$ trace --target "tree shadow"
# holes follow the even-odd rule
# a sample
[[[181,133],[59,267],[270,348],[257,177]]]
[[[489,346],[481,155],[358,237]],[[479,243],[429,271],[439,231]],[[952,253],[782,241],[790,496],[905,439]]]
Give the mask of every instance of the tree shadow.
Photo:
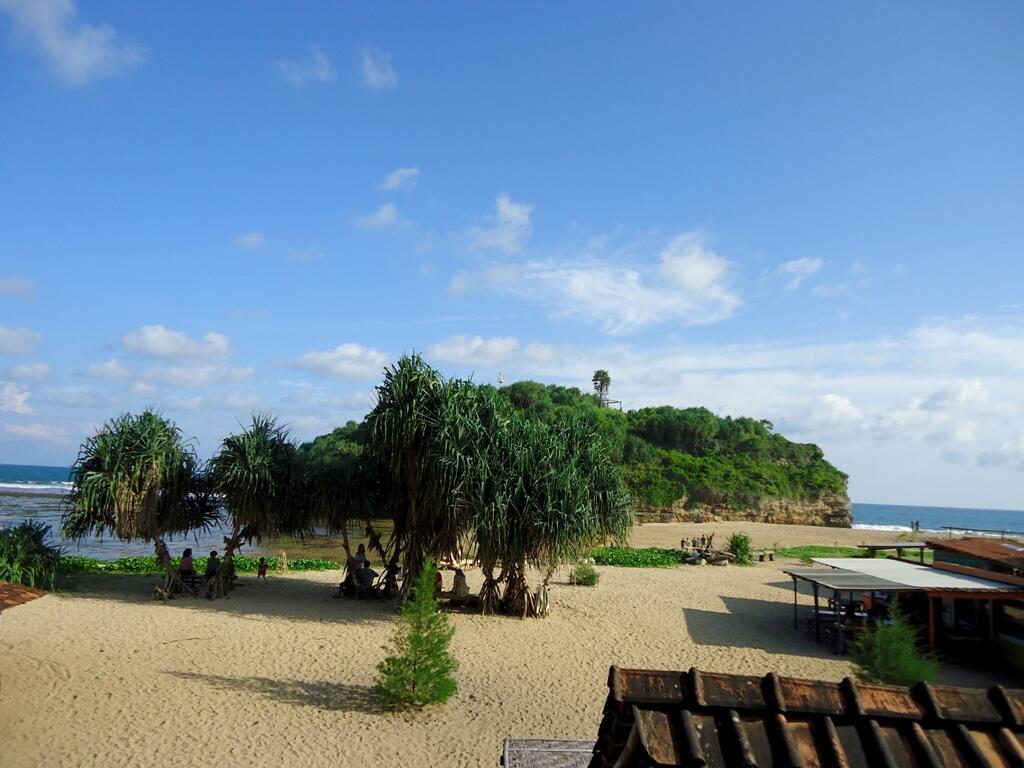
[[[788,655],[832,657],[832,653],[829,647],[817,644],[793,626],[793,606],[786,603],[728,596],[721,596],[728,612],[718,612],[684,607],[683,611],[688,631],[694,642],[701,645],[750,647],[773,653]],[[801,604],[798,614],[799,622],[803,622],[810,613],[807,607]]]
[[[338,622],[375,624],[396,616],[397,601],[391,600],[354,600],[346,598],[331,599],[337,592],[337,582],[291,576],[258,581],[251,577],[243,577],[240,584],[225,598],[210,599],[186,596],[180,596],[163,604],[169,611],[176,608],[235,615],[241,618],[258,621],[268,618],[280,618],[319,623],[334,623]],[[138,605],[157,604],[152,600],[153,588],[162,580],[159,574],[77,574],[62,593],[65,598],[106,600]]]
[[[309,706],[324,710],[380,714],[386,711],[382,701],[375,689],[369,686],[287,679],[281,680],[263,677],[233,677],[185,672],[166,671],[162,673],[184,680],[203,683],[219,691],[235,692],[260,696],[269,700],[299,706]]]

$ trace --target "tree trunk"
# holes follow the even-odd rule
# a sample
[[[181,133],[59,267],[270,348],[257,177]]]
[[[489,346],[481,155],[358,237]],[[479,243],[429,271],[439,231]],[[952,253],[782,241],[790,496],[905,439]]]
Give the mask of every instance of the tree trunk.
[[[154,599],[169,599],[184,589],[180,576],[174,567],[170,553],[163,539],[158,537],[154,540],[155,556],[158,563],[164,570],[164,578],[163,585],[154,589]]]
[[[233,529],[231,535],[227,541],[223,559],[220,568],[217,573],[206,586],[207,590],[211,590],[211,597],[227,597],[229,592],[234,571],[233,559],[235,551],[240,545],[243,538],[247,532],[247,528],[236,524]]]
[[[485,561],[482,565],[482,570],[484,574],[485,578],[480,594],[480,601],[483,615],[492,615],[500,605],[500,582],[505,573],[503,573],[496,579],[493,573],[495,565],[494,561]]]

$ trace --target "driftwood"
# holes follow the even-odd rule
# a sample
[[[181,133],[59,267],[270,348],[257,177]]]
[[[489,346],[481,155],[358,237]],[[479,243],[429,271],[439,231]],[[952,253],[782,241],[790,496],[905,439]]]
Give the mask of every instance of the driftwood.
[[[682,549],[690,553],[687,562],[691,564],[708,563],[716,565],[723,565],[734,561],[735,557],[731,552],[715,549],[713,545],[714,533],[689,539],[685,538],[681,540],[680,545]]]

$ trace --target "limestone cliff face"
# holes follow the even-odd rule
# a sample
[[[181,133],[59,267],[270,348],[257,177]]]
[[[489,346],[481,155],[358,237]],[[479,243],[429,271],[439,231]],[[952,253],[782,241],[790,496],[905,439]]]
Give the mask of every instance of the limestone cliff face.
[[[679,499],[669,507],[655,508],[637,507],[636,514],[638,522],[659,522],[742,521],[785,524],[811,525],[848,528],[852,526],[851,505],[847,494],[830,494],[814,500],[799,500],[776,497],[762,499],[756,505],[746,508],[733,507],[727,504],[688,504],[688,498]]]

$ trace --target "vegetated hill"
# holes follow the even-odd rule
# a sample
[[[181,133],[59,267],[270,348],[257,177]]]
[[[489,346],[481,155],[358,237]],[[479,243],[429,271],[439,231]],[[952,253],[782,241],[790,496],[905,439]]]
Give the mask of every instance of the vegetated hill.
[[[523,416],[549,422],[576,417],[593,421],[616,462],[639,509],[666,509],[681,501],[691,510],[709,510],[718,516],[730,516],[729,509],[738,512],[737,517],[754,520],[849,525],[846,475],[827,461],[818,445],[795,443],[774,432],[771,423],[744,417],[719,417],[704,408],[649,407],[627,412],[600,405],[597,397],[576,388],[522,381],[502,388],[499,393]],[[364,425],[351,422],[303,446],[303,452],[311,459],[346,465],[357,457],[365,440]]]
[[[726,506],[741,509],[759,505],[766,499],[812,501],[833,495],[846,499],[846,475],[825,460],[822,450],[814,444],[797,444],[774,432],[771,423],[744,417],[719,417],[704,408],[651,407],[625,412],[600,405],[596,396],[571,388],[525,381],[502,388],[501,392],[519,411],[544,420],[578,416],[595,420],[623,474],[629,487],[640,507],[664,508],[683,498],[691,505]]]

